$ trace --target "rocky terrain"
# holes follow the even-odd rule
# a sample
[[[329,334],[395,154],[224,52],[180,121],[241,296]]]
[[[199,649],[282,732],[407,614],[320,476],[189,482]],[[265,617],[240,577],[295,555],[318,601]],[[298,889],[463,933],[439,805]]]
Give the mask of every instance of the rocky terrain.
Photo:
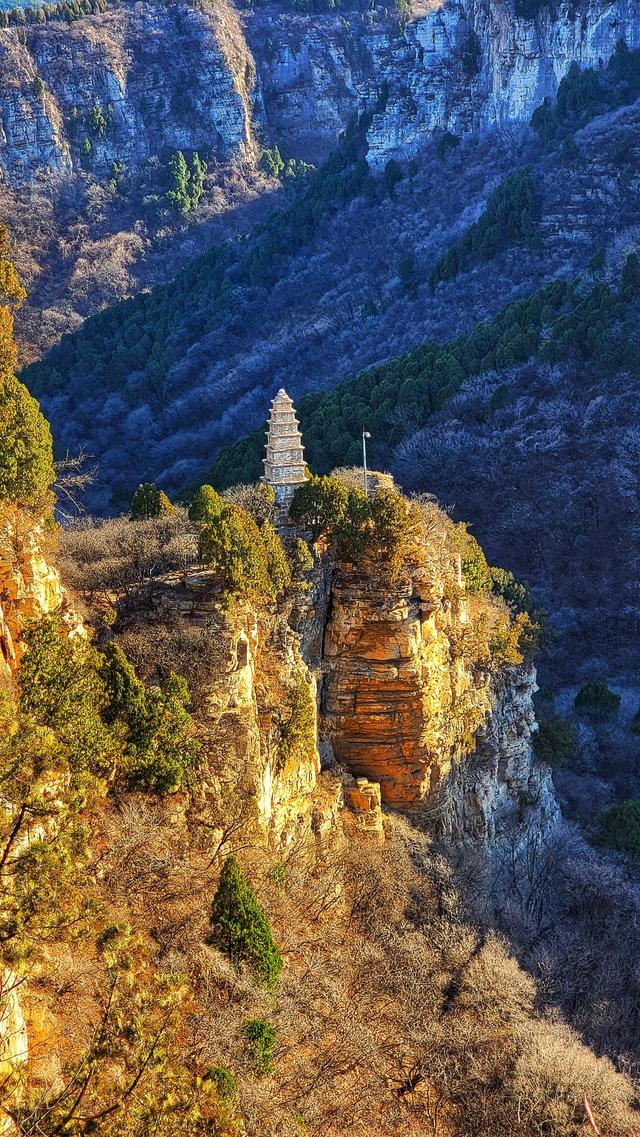
[[[487,3],[432,3],[402,22],[378,8],[336,16],[295,14],[275,5],[246,10],[225,3],[207,6],[131,4],[69,24],[58,20],[0,30],[0,208],[12,220],[31,300],[22,317],[22,339],[29,357],[37,356],[94,310],[165,278],[212,242],[243,230],[278,199],[278,184],[255,169],[261,147],[278,144],[284,153],[315,164],[328,154],[351,115],[375,104],[384,88],[386,105],[373,116],[367,135],[370,168],[381,169],[390,157],[405,159],[418,152],[435,131],[463,135],[495,128],[505,132],[525,123],[545,96],[554,94],[571,61],[594,66],[608,59],[622,36],[631,48],[640,44],[637,16],[631,3],[595,1],[578,6],[541,7],[534,21],[515,17],[511,3]],[[209,165],[204,198],[188,229],[162,204],[168,157],[177,149],[203,154]]]

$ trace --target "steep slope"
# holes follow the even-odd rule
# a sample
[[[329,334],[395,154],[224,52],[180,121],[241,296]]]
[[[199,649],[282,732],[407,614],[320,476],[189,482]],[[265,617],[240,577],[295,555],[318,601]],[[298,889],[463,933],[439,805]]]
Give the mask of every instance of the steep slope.
[[[22,317],[21,333],[30,358],[38,356],[87,315],[120,298],[165,279],[211,242],[247,229],[255,215],[245,208],[258,197],[263,210],[271,209],[279,183],[260,175],[255,165],[261,146],[279,144],[284,153],[315,163],[330,151],[350,118],[385,95],[367,130],[370,166],[380,170],[390,157],[409,158],[436,131],[464,135],[497,127],[508,135],[518,130],[545,96],[554,94],[571,61],[596,67],[610,57],[620,37],[637,47],[640,33],[637,15],[629,0],[583,0],[581,4],[540,5],[533,20],[522,17],[518,4],[451,0],[403,10],[402,19],[381,7],[338,15],[293,13],[281,4],[252,6],[127,4],[71,22],[23,20],[0,30],[0,209],[11,217],[32,299]],[[178,149],[198,152],[209,162],[205,193],[187,231],[175,210],[163,208],[169,154]]]
[[[160,478],[171,492],[197,477],[223,442],[262,419],[274,388],[284,384],[297,399],[307,390],[326,387],[376,361],[412,347],[428,335],[444,341],[460,330],[468,330],[514,296],[522,295],[554,276],[569,277],[583,268],[599,246],[613,245],[634,227],[638,154],[633,141],[638,111],[634,108],[585,129],[572,168],[526,141],[519,152],[519,162],[530,161],[540,203],[540,243],[521,257],[517,245],[501,252],[488,263],[472,262],[466,272],[433,295],[427,281],[440,255],[481,212],[489,194],[513,166],[513,145],[486,141],[470,143],[442,161],[431,148],[423,153],[418,173],[398,184],[391,199],[379,182],[374,196],[361,197],[311,228],[311,236],[297,253],[291,234],[256,233],[237,268],[233,249],[228,270],[212,253],[166,291],[143,297],[91,324],[27,375],[51,415],[59,447],[76,448],[85,441],[100,458],[104,491],[117,479],[115,503],[127,500],[132,484],[149,477]],[[399,265],[409,256],[412,279],[399,278]],[[146,449],[138,447],[139,423],[145,422]],[[254,269],[251,250],[263,248],[263,255]],[[336,453],[331,460],[338,464],[345,455]],[[95,503],[108,504],[102,491]],[[312,186],[310,209],[316,209]]]

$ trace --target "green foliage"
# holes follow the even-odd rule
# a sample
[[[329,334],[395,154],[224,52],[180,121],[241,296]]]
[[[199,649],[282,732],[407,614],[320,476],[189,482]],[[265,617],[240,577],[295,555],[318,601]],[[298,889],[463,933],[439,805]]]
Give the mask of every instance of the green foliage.
[[[288,871],[286,866],[282,860],[278,860],[267,873],[267,878],[277,889],[282,891],[286,886],[288,875]]]
[[[304,578],[313,566],[313,556],[306,541],[298,537],[294,539],[292,551],[291,552],[291,569],[293,578],[299,581]]]
[[[481,546],[468,531],[465,523],[460,523],[456,528],[456,536],[462,564],[462,571],[466,586],[470,592],[479,593],[487,593],[491,591],[493,586],[492,573]]]
[[[43,507],[49,486],[54,479],[51,432],[37,402],[29,393],[26,387],[12,375],[0,373],[0,500],[7,499],[39,509]]]
[[[205,1075],[205,1079],[212,1082],[219,1098],[225,1103],[233,1104],[237,1101],[239,1092],[236,1078],[230,1070],[224,1066],[216,1066],[210,1068]]]
[[[52,940],[60,941],[84,933],[91,906],[81,892],[85,867],[87,835],[81,816],[96,785],[85,773],[69,767],[68,746],[51,727],[39,721],[35,714],[22,714],[5,692],[0,692],[0,784],[2,788],[2,809],[0,813],[0,850],[2,854],[2,905],[0,911],[0,966],[22,973],[26,962],[40,953],[43,946]]]
[[[533,599],[526,583],[516,579],[510,571],[491,566],[490,571],[492,592],[503,599],[512,613],[531,612],[533,605]]]
[[[290,762],[295,766],[309,763],[313,757],[316,741],[316,708],[311,688],[303,673],[297,676],[291,689],[287,695],[287,704],[281,715],[278,726],[276,769],[281,772]]]
[[[280,595],[289,585],[291,581],[291,570],[281,541],[275,529],[268,521],[264,521],[261,525],[259,530],[261,539],[265,549],[267,574],[274,596]]]
[[[107,708],[107,692],[100,674],[98,654],[91,645],[80,639],[70,639],[64,634],[61,617],[52,614],[38,620],[31,620],[26,624],[21,637],[25,650],[20,669],[20,712],[54,731],[61,744],[65,746],[71,768],[75,770],[87,770],[96,775],[107,776],[113,773],[119,751],[118,740],[103,720],[102,713]]]
[[[385,439],[385,445],[395,446],[404,436],[403,420],[416,430],[457,391],[466,378],[486,372],[510,367],[534,357],[550,363],[568,359],[578,364],[588,361],[609,375],[620,368],[638,367],[640,362],[630,357],[628,338],[615,333],[626,315],[624,302],[618,294],[600,283],[585,294],[563,281],[554,281],[525,299],[509,304],[499,314],[477,326],[471,333],[444,344],[425,342],[408,354],[365,371],[353,379],[343,381],[329,392],[305,395],[298,407],[307,458],[313,470],[322,475],[339,466],[352,464],[363,422],[369,424],[375,438]],[[222,450],[209,476],[218,488],[260,476],[264,439],[264,427]],[[375,462],[375,440],[371,445]]]
[[[257,1018],[244,1021],[242,1029],[242,1034],[245,1040],[248,1054],[253,1068],[256,1073],[263,1076],[270,1076],[274,1069],[274,1048],[277,1036],[275,1028],[264,1019]]]
[[[211,520],[201,532],[199,540],[199,554],[202,561],[220,575],[223,590],[231,595],[241,593],[258,601],[273,600],[289,585],[291,577],[289,565],[280,539],[268,521],[260,527],[244,508],[233,504],[226,504],[220,514]]]
[[[322,534],[336,541],[339,554],[357,565],[364,556],[377,557],[392,575],[396,573],[409,552],[416,523],[415,509],[399,494],[392,490],[380,490],[369,500],[360,489],[348,487],[336,477],[320,476],[312,477],[296,489],[290,509],[290,517],[297,524],[309,529],[314,540]]]
[[[153,483],[143,483],[135,491],[131,500],[130,517],[131,521],[145,520],[174,512],[174,508],[166,494]]]
[[[212,903],[210,943],[228,956],[237,967],[246,964],[265,987],[272,989],[276,987],[282,966],[282,960],[266,917],[237,860],[234,856],[229,856],[224,863],[218,887]]]
[[[620,706],[621,696],[611,691],[603,681],[591,681],[582,687],[575,697],[574,704],[577,710],[594,718],[605,718],[616,714]]]
[[[559,85],[555,103],[547,97],[534,113],[530,122],[545,145],[552,146],[583,127],[594,118],[603,113],[634,102],[640,94],[640,51],[630,51],[621,39],[606,68],[599,70],[588,68],[582,71],[576,62],[572,63],[567,74]],[[536,3],[538,0],[521,0],[525,3]]]
[[[21,27],[26,23],[36,22],[40,24],[54,20],[62,19],[71,23],[91,15],[96,15],[104,13],[110,5],[118,2],[118,0],[59,0],[60,2],[44,3],[38,6],[17,6],[10,9],[0,10],[0,27],[16,26]]]
[[[277,144],[272,148],[263,150],[260,159],[260,167],[271,177],[275,179],[279,178],[285,166],[285,164]]]
[[[46,87],[44,82],[40,76],[36,76],[32,83],[32,92],[35,98],[42,100],[46,92]]]
[[[77,385],[84,398],[89,392],[86,379],[90,374],[93,390],[115,389],[133,404],[139,405],[141,394],[157,398],[166,393],[169,370],[184,357],[188,347],[219,325],[220,315],[233,307],[233,288],[230,284],[270,287],[277,278],[281,259],[294,253],[310,241],[324,220],[365,190],[372,182],[364,155],[372,111],[349,124],[336,149],[322,167],[303,179],[285,208],[275,210],[266,221],[256,226],[245,240],[213,247],[196,259],[169,284],[145,291],[86,320],[79,331],[67,336],[42,361],[26,370],[33,393],[63,391],[67,394]],[[188,214],[193,207],[193,166],[185,171],[186,159],[173,156],[169,178],[170,205]],[[225,485],[257,480],[263,469],[259,461],[245,478],[245,470]]]
[[[194,152],[189,166],[182,151],[178,150],[169,158],[168,175],[169,185],[166,194],[167,199],[177,210],[183,218],[187,218],[189,214],[197,209],[204,191],[204,177],[207,168],[206,163],[201,160],[197,152]]]
[[[453,279],[474,257],[483,260],[490,260],[502,249],[516,243],[533,241],[539,237],[539,210],[538,197],[530,169],[525,167],[508,176],[490,195],[485,208],[478,221],[465,230],[460,240],[439,258],[430,277],[430,285],[433,290],[439,282]]]
[[[489,642],[489,652],[493,669],[508,666],[518,665],[523,662],[524,658],[533,654],[537,648],[539,631],[538,625],[533,622],[527,613],[518,613],[514,620],[505,619],[498,622],[492,632]]]
[[[6,227],[0,222],[0,500],[9,500],[43,511],[48,505],[48,488],[54,478],[51,433],[47,422],[40,411],[39,405],[26,388],[13,374],[17,363],[17,349],[13,332],[13,309],[24,301],[26,294],[12,261],[9,237]]]
[[[120,776],[133,788],[168,793],[186,785],[197,760],[197,747],[191,735],[191,719],[188,713],[189,695],[186,681],[172,672],[156,687],[146,688],[119,647],[110,643],[102,654],[83,639],[66,637],[59,615],[50,615],[26,624],[22,637],[25,648],[20,670],[20,711],[55,732],[73,770],[85,770],[102,777]]]
[[[87,125],[92,135],[97,138],[102,139],[105,137],[113,115],[113,107],[110,103],[105,113],[100,104],[95,104],[89,111],[86,118]]]
[[[539,729],[533,736],[533,747],[535,755],[540,759],[553,767],[557,767],[563,764],[575,750],[577,740],[574,726],[567,718],[557,715],[539,720]]]
[[[629,799],[617,805],[613,805],[603,812],[600,818],[599,833],[600,842],[617,850],[634,856],[640,854],[640,800]]]
[[[117,190],[120,185],[125,169],[124,164],[118,160],[113,160],[111,167],[110,176],[108,180],[110,186],[113,190]]]
[[[289,511],[290,518],[295,523],[309,530],[314,541],[322,534],[333,534],[344,517],[348,502],[349,492],[346,486],[333,477],[312,477],[296,488]]]
[[[190,698],[186,680],[172,671],[156,686],[147,687],[136,677],[134,668],[118,646],[112,643],[105,648],[100,673],[105,685],[107,699],[103,717],[111,727],[125,726],[121,772],[132,789],[146,789],[161,793],[171,793],[188,785],[198,757],[198,747],[191,733]]]
[[[209,524],[220,516],[224,508],[224,502],[221,496],[210,485],[206,484],[199,487],[194,496],[188,511],[188,516],[191,522]]]

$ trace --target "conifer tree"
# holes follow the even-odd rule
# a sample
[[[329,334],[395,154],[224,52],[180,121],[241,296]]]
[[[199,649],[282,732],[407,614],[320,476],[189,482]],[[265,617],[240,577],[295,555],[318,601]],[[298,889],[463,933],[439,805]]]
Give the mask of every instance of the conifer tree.
[[[236,966],[246,964],[266,987],[272,988],[276,986],[282,965],[282,958],[273,938],[268,921],[235,856],[231,855],[226,859],[212,906],[211,923],[212,931],[210,942],[231,959]]]
[[[7,228],[0,222],[0,500],[7,499],[42,510],[48,505],[47,491],[54,478],[51,432],[37,402],[14,374],[17,363],[17,349],[13,333],[13,309],[23,302],[26,295],[10,257],[10,246]]]
[[[144,520],[175,512],[174,508],[166,494],[153,483],[143,483],[137,489],[132,497],[130,519],[135,520]]]
[[[210,523],[220,516],[224,508],[224,500],[211,485],[206,484],[199,487],[194,496],[188,511],[188,516],[191,521],[197,523]]]

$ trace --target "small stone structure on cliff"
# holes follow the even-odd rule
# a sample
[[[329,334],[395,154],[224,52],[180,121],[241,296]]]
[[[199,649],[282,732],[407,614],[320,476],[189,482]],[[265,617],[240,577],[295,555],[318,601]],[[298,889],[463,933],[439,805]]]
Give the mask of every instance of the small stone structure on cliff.
[[[307,476],[302,439],[292,400],[282,387],[272,401],[268,428],[263,481],[274,489],[277,504],[284,510],[288,509],[296,487],[304,482]]]

